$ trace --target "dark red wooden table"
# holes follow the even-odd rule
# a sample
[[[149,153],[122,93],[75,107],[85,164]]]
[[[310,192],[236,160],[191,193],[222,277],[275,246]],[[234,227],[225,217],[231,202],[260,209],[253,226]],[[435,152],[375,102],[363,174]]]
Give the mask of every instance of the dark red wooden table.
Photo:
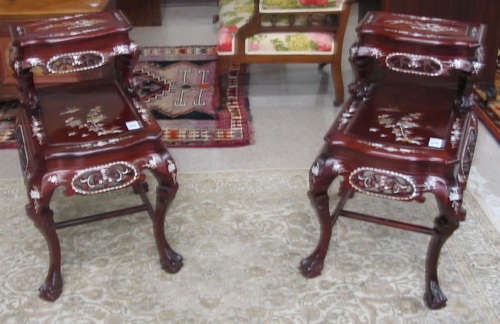
[[[57,229],[143,211],[147,211],[153,222],[154,234],[162,267],[169,272],[178,272],[182,266],[182,257],[170,248],[165,237],[164,222],[167,210],[177,191],[176,166],[162,141],[163,132],[137,94],[132,72],[133,67],[138,57],[139,47],[127,36],[131,26],[125,17],[119,11],[108,11],[95,14],[68,16],[10,26],[13,48],[12,65],[19,83],[21,108],[17,123],[16,136],[29,202],[26,208],[27,213],[44,236],[49,249],[50,265],[44,284],[40,288],[40,297],[50,301],[57,299],[62,292],[61,251]],[[50,207],[50,202],[56,188],[63,186],[65,195],[80,195],[97,196],[115,190],[132,187],[142,200],[142,204],[130,207],[117,206],[119,210],[81,217],[77,219],[57,222]],[[53,83],[57,83],[59,77],[71,73],[85,74],[87,76],[70,83],[40,87],[33,73],[34,68],[53,79]],[[146,171],[150,172],[158,182],[155,206],[151,204],[147,196]]]
[[[332,233],[332,227],[340,216],[371,222],[431,235],[426,259],[425,302],[429,308],[440,308],[446,304],[446,298],[440,288],[437,275],[438,258],[443,245],[465,218],[466,212],[461,206],[471,164],[477,135],[477,119],[473,111],[473,85],[482,67],[482,49],[485,27],[480,24],[371,11],[357,27],[358,39],[351,49],[351,59],[357,78],[350,87],[351,97],[344,106],[325,137],[325,144],[311,169],[309,196],[320,220],[321,234],[317,247],[310,256],[303,260],[300,267],[303,275],[312,278],[321,273]],[[372,196],[400,201],[424,201],[426,192],[436,196],[439,212],[432,228],[352,211],[344,208],[349,199],[357,192]],[[339,174],[343,180],[340,186],[341,200],[330,212],[328,189]]]

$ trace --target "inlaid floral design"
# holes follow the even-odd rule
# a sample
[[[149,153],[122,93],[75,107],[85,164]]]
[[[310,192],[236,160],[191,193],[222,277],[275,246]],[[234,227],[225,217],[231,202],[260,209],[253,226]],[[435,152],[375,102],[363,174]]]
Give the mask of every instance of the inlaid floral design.
[[[75,128],[79,131],[72,131],[67,134],[70,136],[75,136],[79,135],[83,137],[86,137],[90,135],[89,133],[93,133],[99,136],[109,135],[111,134],[122,133],[124,130],[117,126],[108,127],[105,122],[107,116],[103,112],[103,107],[98,105],[89,110],[86,116],[86,119],[81,119],[73,115],[81,109],[74,107],[70,107],[64,112],[60,115],[71,115],[65,119],[65,125],[70,128]]]
[[[418,113],[412,113],[396,118],[390,114],[382,114],[378,116],[378,120],[379,124],[383,126],[387,129],[392,129],[392,133],[398,141],[420,145],[424,144],[424,138],[419,136],[415,134],[414,130],[422,126],[418,122],[421,118],[423,114],[416,112]]]
[[[440,24],[429,22],[430,23],[425,23],[417,21],[411,20],[399,19],[401,20],[387,20],[386,23],[397,25],[406,25],[415,30],[421,31],[425,31],[438,33],[451,32],[458,32],[458,29],[453,27],[447,26]]]

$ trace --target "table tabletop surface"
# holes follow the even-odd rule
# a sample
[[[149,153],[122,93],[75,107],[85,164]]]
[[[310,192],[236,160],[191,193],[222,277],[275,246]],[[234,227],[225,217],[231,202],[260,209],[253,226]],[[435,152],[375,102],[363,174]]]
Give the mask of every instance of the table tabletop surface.
[[[485,26],[480,23],[473,23],[451,20],[427,17],[400,14],[383,12],[370,12],[360,23],[356,29],[359,34],[383,34],[390,38],[397,39],[404,41],[424,44],[446,46],[455,46],[476,47],[480,46],[483,37]]]

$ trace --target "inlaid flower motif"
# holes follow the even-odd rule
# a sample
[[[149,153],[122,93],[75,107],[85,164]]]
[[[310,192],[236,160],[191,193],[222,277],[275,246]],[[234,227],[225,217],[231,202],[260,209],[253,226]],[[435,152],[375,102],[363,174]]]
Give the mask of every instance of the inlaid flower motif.
[[[39,190],[37,188],[33,188],[32,190],[31,188],[30,194],[30,198],[33,199],[39,199],[41,198],[41,194]]]
[[[379,114],[378,119],[379,124],[383,126],[387,129],[392,129],[392,133],[398,141],[420,145],[423,144],[423,138],[414,134],[413,129],[420,127],[420,123],[415,122],[421,119],[422,115],[421,113],[412,113],[407,115],[396,118],[390,114]]]
[[[65,119],[65,125],[70,128],[77,128],[81,130],[86,130],[86,132],[83,131],[80,133],[73,131],[68,132],[68,136],[73,136],[80,135],[81,137],[85,137],[90,136],[88,132],[96,134],[99,136],[120,133],[124,131],[118,126],[107,127],[106,122],[107,116],[103,112],[103,107],[98,105],[90,109],[86,116],[85,120],[82,119],[75,116],[70,116]],[[73,107],[68,109],[62,114],[68,114],[70,115],[79,111],[79,108]]]

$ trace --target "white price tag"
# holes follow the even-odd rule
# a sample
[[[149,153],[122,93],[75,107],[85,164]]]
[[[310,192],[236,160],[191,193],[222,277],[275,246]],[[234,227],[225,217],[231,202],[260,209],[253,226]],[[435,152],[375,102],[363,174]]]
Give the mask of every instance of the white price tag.
[[[431,137],[429,140],[428,146],[434,148],[442,148],[443,144],[443,140],[442,139],[436,138]]]
[[[127,123],[126,121],[126,126],[128,130],[136,130],[141,128],[141,127],[138,121],[128,121]]]

